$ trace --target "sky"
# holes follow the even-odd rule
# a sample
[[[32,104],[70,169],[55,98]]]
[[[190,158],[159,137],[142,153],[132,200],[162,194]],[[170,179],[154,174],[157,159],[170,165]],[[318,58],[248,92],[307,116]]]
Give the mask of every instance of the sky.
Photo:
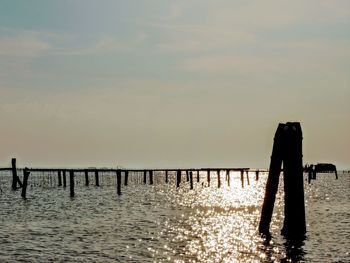
[[[0,0],[0,167],[9,166],[11,157],[17,157],[19,166],[42,167],[73,167],[84,166],[141,168],[236,167],[268,167],[276,128],[280,122],[300,121],[303,132],[303,163],[332,162],[342,170],[350,167],[350,1],[332,0],[259,1],[205,0],[132,0],[128,1],[108,0],[30,0]]]

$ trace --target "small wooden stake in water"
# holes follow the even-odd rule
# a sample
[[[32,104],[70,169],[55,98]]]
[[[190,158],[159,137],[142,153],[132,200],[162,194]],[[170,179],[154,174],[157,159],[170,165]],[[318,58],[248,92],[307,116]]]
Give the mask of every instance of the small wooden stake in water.
[[[244,188],[244,170],[239,171],[241,172],[241,180],[242,188]]]
[[[210,175],[210,171],[208,168],[207,173],[207,177],[208,187],[210,187],[210,179],[211,181]]]
[[[176,179],[177,177],[176,182],[176,187],[178,188],[180,186],[181,180],[181,170],[177,170],[177,174]]]
[[[165,182],[168,183],[168,170],[166,170],[165,173]]]
[[[249,173],[250,172],[246,171],[247,185],[250,185],[249,174]]]
[[[28,178],[30,174],[30,170],[27,168],[26,167],[23,171],[23,182],[22,191],[21,195],[23,199],[26,199],[26,192],[28,180]]]
[[[22,184],[20,180],[17,175],[16,160],[16,158],[12,158],[11,162],[12,164],[12,189],[15,190],[17,189],[17,182],[21,188],[22,186]]]
[[[200,178],[199,169],[197,172],[197,183],[201,182],[200,181]]]
[[[151,170],[149,171],[150,181],[150,185],[153,185],[153,170]]]
[[[88,170],[86,170],[84,171],[85,177],[85,186],[89,186],[89,181]]]
[[[256,173],[256,181],[260,180],[259,179],[259,170],[257,170]]]
[[[146,178],[147,172],[145,169],[143,172],[143,181],[145,185],[146,183]]]
[[[63,187],[66,187],[66,170],[63,170]]]
[[[218,188],[222,187],[221,186],[221,183],[220,170],[217,170],[217,176],[218,184]]]
[[[230,186],[230,171],[228,170],[226,171],[227,175],[227,181],[229,188]]]
[[[62,179],[61,172],[62,171],[58,170],[58,186],[62,186]]]
[[[95,185],[98,186],[99,186],[99,174],[97,170],[95,172]]]
[[[189,172],[190,182],[190,188],[192,191],[193,187],[193,172],[191,171]]]
[[[121,195],[121,170],[119,170],[121,169],[117,170],[117,194],[120,195]]]
[[[70,197],[74,197],[74,185],[75,187],[74,182],[74,172],[72,171],[69,172],[70,182]]]
[[[126,170],[124,173],[125,178],[124,179],[124,185],[127,186],[128,184],[128,177],[129,171]]]

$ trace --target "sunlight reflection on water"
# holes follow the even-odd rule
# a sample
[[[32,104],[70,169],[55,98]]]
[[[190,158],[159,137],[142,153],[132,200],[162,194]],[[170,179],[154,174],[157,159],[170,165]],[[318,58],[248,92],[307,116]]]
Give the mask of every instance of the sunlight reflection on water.
[[[164,175],[155,176],[155,186],[143,185],[141,175],[132,177],[129,186],[122,188],[123,196],[117,196],[113,182],[101,178],[101,187],[84,187],[81,179],[77,178],[76,198],[70,199],[68,189],[35,186],[28,189],[28,201],[22,201],[18,192],[9,191],[9,178],[1,177],[1,187],[4,192],[0,195],[1,201],[0,220],[2,227],[0,235],[0,262],[19,260],[28,262],[47,261],[96,262],[282,262],[292,259],[310,262],[349,261],[350,229],[349,194],[350,184],[349,175],[341,175],[337,181],[327,175],[320,176],[312,185],[305,184],[308,236],[303,245],[288,244],[280,235],[283,218],[283,193],[279,191],[276,202],[271,229],[273,237],[269,242],[261,238],[257,232],[264,191],[266,176],[261,175],[259,182],[250,177],[250,185],[241,186],[239,173],[231,173],[231,184],[230,188],[222,175],[222,187],[218,190],[216,179],[213,175],[211,186],[207,188],[206,175],[202,173],[200,182],[194,184],[195,190],[189,190],[189,183],[183,180],[180,189],[175,189],[175,176],[170,176],[168,186],[164,182]],[[37,182],[32,178],[33,185]]]

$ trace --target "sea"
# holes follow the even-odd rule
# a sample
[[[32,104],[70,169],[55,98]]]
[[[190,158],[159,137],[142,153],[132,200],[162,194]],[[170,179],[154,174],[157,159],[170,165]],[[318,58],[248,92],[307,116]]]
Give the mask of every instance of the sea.
[[[282,173],[271,224],[271,239],[262,238],[257,232],[265,189],[267,173],[261,173],[257,181],[254,173],[248,173],[249,185],[245,174],[243,186],[239,173],[230,172],[230,186],[223,173],[221,176],[221,187],[218,189],[217,174],[213,173],[209,187],[206,173],[200,173],[199,183],[194,173],[193,191],[184,173],[180,187],[176,188],[175,173],[169,172],[169,182],[165,183],[165,172],[155,172],[153,185],[143,183],[143,173],[130,173],[128,185],[124,186],[124,176],[121,195],[117,195],[116,174],[106,172],[100,175],[100,186],[94,186],[94,175],[90,174],[90,185],[85,187],[84,174],[75,173],[75,195],[72,199],[69,194],[69,181],[66,188],[58,185],[57,173],[30,173],[27,200],[21,199],[21,190],[11,191],[11,172],[2,171],[0,177],[0,262],[316,262],[350,262],[350,173],[340,173],[337,181],[334,174],[318,174],[317,179],[308,184],[306,173],[304,183],[307,232],[305,241],[292,242],[283,238],[280,233],[283,224],[284,212],[283,174]]]

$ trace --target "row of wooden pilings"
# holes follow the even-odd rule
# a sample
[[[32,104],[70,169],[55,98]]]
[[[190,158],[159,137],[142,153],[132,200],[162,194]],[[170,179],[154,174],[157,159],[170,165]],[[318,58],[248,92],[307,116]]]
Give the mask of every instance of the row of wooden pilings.
[[[225,180],[230,187],[230,172],[233,171],[240,172],[240,176],[242,188],[244,188],[245,180],[245,174],[246,176],[246,181],[249,186],[250,183],[249,174],[250,168],[212,168],[190,169],[155,169],[151,170],[147,169],[138,170],[134,169],[130,170],[122,169],[57,169],[35,168],[30,169],[25,167],[23,170],[23,184],[17,174],[16,159],[12,158],[12,168],[2,168],[2,170],[12,170],[12,189],[15,190],[20,186],[22,189],[22,197],[26,199],[26,193],[28,178],[31,172],[57,172],[58,184],[59,187],[67,187],[67,175],[69,175],[69,182],[70,196],[74,198],[75,192],[75,172],[84,172],[85,184],[87,186],[91,185],[89,175],[93,172],[95,180],[94,179],[95,186],[100,186],[99,180],[101,172],[115,172],[116,176],[117,194],[121,196],[122,174],[124,175],[124,185],[128,186],[129,174],[132,172],[143,172],[143,183],[147,184],[147,174],[149,178],[149,184],[153,186],[154,176],[154,172],[165,172],[165,183],[169,183],[169,173],[172,172],[176,174],[176,187],[179,188],[182,180],[183,171],[186,173],[186,180],[190,185],[190,189],[192,190],[194,186],[194,176],[197,183],[200,183],[200,172],[207,172],[207,185],[210,186],[211,182],[211,176],[212,172],[216,172],[217,176],[217,185],[219,189],[222,185],[221,178],[221,171],[225,171]],[[255,179],[258,181],[261,170],[255,170]]]

